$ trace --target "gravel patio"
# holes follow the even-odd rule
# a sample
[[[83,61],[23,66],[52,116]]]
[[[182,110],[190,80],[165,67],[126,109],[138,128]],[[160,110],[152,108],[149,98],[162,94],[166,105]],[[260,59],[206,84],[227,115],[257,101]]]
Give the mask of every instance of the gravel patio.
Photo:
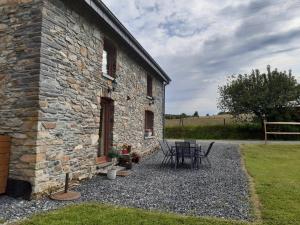
[[[144,159],[141,164],[134,166],[133,173],[128,177],[119,177],[114,181],[107,180],[107,178],[102,176],[97,176],[90,180],[84,182],[75,189],[83,194],[81,199],[73,203],[87,202],[91,202],[111,203],[117,205],[172,212],[183,214],[190,214],[200,216],[211,216],[215,217],[247,220],[251,220],[248,185],[248,181],[241,165],[240,156],[238,145],[226,144],[216,144],[213,148],[210,157],[212,165],[211,169],[203,165],[199,170],[191,170],[187,168],[180,168],[176,170],[168,167],[161,167],[162,153],[158,152]],[[47,198],[36,201],[27,201],[14,199],[4,196],[0,196],[0,219],[11,220],[27,217],[35,213],[51,210],[72,203],[68,202],[58,202],[52,201]],[[201,144],[205,149],[208,143]]]

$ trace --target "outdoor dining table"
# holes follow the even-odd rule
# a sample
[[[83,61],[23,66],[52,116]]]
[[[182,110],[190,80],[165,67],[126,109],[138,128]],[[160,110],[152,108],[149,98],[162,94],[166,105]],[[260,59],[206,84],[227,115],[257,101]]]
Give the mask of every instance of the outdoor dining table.
[[[184,159],[187,158],[192,158],[192,162],[191,162],[193,165],[195,157],[199,154],[201,154],[201,145],[200,145],[196,143],[190,143],[189,148],[176,148],[176,143],[174,142],[168,142],[170,149],[171,152],[174,156],[175,154],[175,166],[176,168],[179,163],[180,159],[182,164],[184,163]],[[183,143],[185,142],[180,142]],[[191,166],[193,166],[192,164]]]

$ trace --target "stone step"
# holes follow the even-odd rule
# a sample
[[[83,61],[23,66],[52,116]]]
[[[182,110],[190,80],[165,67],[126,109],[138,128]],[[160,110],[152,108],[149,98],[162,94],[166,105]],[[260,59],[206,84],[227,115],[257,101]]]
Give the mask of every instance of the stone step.
[[[131,175],[132,172],[128,170],[121,170],[123,171],[118,171],[117,174],[117,176],[126,177],[130,175]]]
[[[97,174],[103,175],[107,175],[107,172],[111,165],[110,166],[104,167],[97,170]],[[126,168],[125,167],[117,166],[113,166],[116,168],[117,172],[126,170]]]
[[[108,167],[112,165],[112,162],[105,162],[107,163],[102,163],[97,165],[97,170],[100,169],[102,169]]]

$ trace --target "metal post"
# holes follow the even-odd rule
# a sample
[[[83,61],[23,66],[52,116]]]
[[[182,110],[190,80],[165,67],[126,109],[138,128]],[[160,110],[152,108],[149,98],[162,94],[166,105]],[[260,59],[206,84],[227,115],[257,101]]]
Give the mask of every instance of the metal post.
[[[68,192],[69,182],[69,173],[66,173],[65,184],[65,188],[64,193],[67,193]]]
[[[264,126],[265,140],[265,144],[267,144],[267,123],[265,119],[264,122]]]

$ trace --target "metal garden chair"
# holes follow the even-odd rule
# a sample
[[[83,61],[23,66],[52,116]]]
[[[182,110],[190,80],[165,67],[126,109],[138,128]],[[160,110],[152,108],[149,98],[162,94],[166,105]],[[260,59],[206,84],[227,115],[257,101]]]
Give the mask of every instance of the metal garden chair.
[[[199,168],[199,160],[201,165],[203,160],[207,161],[207,162],[211,168],[211,163],[208,157],[215,142],[211,142],[209,145],[209,146],[205,152],[205,153],[200,152],[202,151],[195,151],[194,160],[197,164],[197,168]]]
[[[186,139],[188,140],[184,140],[184,142],[189,142],[190,144],[190,148],[193,148],[196,152],[197,150],[200,151],[201,149],[201,147],[197,145],[197,144],[196,140],[192,139]]]
[[[184,140],[184,142],[189,142],[191,146],[192,145],[196,145],[196,140],[190,139],[186,139],[188,140]]]
[[[170,160],[172,165],[174,162],[173,156],[174,158],[175,156],[175,152],[173,151],[172,150],[165,141],[161,140],[159,140],[159,143],[162,151],[164,155],[164,157],[161,163],[161,165],[163,165],[169,162]]]

